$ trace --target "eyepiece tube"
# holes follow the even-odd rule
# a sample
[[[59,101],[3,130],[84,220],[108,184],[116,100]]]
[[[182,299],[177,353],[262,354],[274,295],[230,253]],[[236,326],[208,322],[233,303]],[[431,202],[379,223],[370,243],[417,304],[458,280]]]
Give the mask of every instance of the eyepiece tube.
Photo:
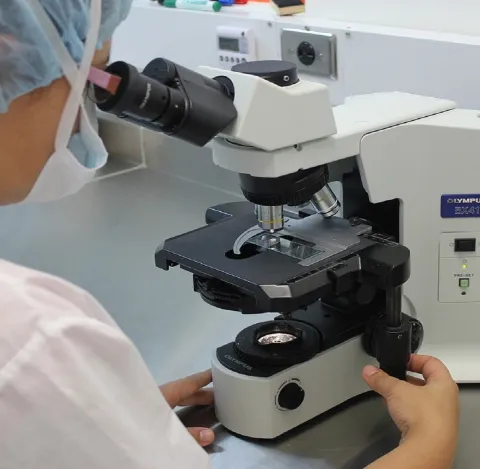
[[[312,205],[317,212],[321,214],[325,218],[330,218],[336,215],[340,211],[341,205],[340,203],[331,189],[327,183],[321,190],[314,194],[311,200]]]
[[[115,62],[106,69],[108,73],[120,77],[121,81],[115,95],[95,86],[95,97],[100,110],[125,118],[129,117],[133,119],[153,123],[160,127],[171,127],[182,120],[185,109],[184,99],[177,90],[169,88],[162,83],[138,72],[136,68],[124,62]]]
[[[107,91],[97,86],[94,87],[96,101],[99,109],[152,131],[161,132],[200,147],[204,146],[214,138],[236,119],[237,113],[234,103],[234,84],[226,77],[218,77],[211,79],[165,59],[158,58],[151,61],[142,72],[126,62],[115,62],[107,67],[106,72],[115,77],[115,92]]]
[[[255,210],[259,227],[266,231],[273,232],[283,229],[284,223],[283,210],[283,206],[268,206],[256,205]]]

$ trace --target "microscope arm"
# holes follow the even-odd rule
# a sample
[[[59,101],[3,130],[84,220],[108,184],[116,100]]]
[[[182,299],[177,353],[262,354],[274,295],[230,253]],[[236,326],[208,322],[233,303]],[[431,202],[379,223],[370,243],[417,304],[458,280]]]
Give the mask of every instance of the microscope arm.
[[[256,146],[253,140],[245,142],[246,146],[232,145],[231,141],[236,139],[242,141],[242,134],[234,128],[229,127],[230,134],[215,140],[211,144],[214,162],[222,168],[241,174],[249,174],[253,176],[274,178],[294,173],[300,170],[338,161],[361,154],[361,144],[364,136],[392,127],[450,110],[456,107],[454,102],[396,92],[372,94],[347,98],[345,104],[332,108],[337,130],[334,134],[322,137],[323,129],[317,122],[323,122],[316,112],[305,105],[302,112],[311,115],[310,122],[315,123],[318,137],[310,141],[298,141],[296,146],[292,145],[270,151],[265,151]],[[244,119],[255,122],[259,128],[267,117],[251,115],[248,109],[244,109],[235,101],[239,116],[236,122],[242,120],[242,112],[246,113]],[[270,114],[266,122],[274,128],[277,126],[276,115]],[[277,119],[282,118],[281,112]],[[296,128],[292,122],[292,129]]]

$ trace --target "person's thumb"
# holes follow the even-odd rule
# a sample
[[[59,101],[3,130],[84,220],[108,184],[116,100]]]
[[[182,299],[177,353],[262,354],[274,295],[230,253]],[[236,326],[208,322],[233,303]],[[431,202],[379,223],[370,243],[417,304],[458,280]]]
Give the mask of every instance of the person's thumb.
[[[366,382],[372,390],[376,392],[383,397],[387,399],[391,396],[394,389],[399,382],[397,379],[390,376],[386,373],[379,369],[373,366],[369,365],[363,369],[363,377]]]
[[[188,428],[188,430],[195,440],[203,447],[212,444],[215,438],[215,435],[213,431],[207,428],[195,427],[191,428]]]

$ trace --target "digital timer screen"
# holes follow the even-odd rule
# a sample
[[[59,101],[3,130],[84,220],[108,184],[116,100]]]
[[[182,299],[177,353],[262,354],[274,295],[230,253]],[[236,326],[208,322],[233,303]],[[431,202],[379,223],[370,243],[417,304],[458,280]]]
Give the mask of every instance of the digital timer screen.
[[[218,42],[219,40],[219,47],[221,50],[235,52],[240,52],[240,47],[239,40],[234,38],[219,37]]]

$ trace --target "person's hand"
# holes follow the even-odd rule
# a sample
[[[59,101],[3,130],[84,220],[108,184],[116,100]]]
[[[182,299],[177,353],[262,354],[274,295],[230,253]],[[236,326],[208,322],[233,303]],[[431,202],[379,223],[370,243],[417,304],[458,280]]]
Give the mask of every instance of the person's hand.
[[[108,64],[110,58],[111,48],[111,40],[105,42],[100,49],[96,49],[92,62],[92,66],[101,69],[105,69]]]
[[[409,441],[414,443],[417,447],[421,446],[424,450],[441,453],[446,460],[453,460],[457,441],[458,431],[459,409],[458,388],[444,364],[433,357],[414,355],[411,359],[409,366],[411,372],[422,375],[424,379],[408,377],[407,382],[398,380],[372,366],[364,367],[363,376],[368,385],[385,399],[390,415],[402,434],[402,443]]]
[[[214,397],[212,389],[205,389],[212,381],[212,375],[210,370],[200,373],[160,386],[160,390],[168,403],[173,408],[180,406],[208,406],[213,404]],[[194,428],[188,428],[189,432],[201,446],[209,446],[214,440],[215,436],[213,431],[207,428],[196,427]]]

